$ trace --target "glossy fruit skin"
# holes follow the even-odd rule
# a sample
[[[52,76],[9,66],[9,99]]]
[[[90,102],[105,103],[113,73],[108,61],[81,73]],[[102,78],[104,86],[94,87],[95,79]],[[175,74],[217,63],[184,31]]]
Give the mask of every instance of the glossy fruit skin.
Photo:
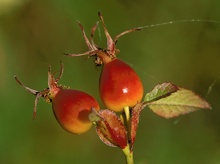
[[[129,65],[122,61],[116,58],[115,58],[105,63],[104,64],[103,69],[100,78],[100,83],[99,88],[100,96],[103,102],[107,108],[113,111],[118,112],[122,112],[123,108],[127,106],[132,107],[139,102],[140,102],[143,96],[143,91],[144,91],[142,83],[140,79],[136,73]]]
[[[88,116],[90,113],[92,108],[94,108],[98,111],[100,109],[99,105],[95,99],[87,93],[80,91],[68,89],[61,89],[52,99],[52,105],[54,114],[57,120],[62,127],[67,131],[71,133],[78,134],[84,133],[90,129],[93,123],[89,120]]]

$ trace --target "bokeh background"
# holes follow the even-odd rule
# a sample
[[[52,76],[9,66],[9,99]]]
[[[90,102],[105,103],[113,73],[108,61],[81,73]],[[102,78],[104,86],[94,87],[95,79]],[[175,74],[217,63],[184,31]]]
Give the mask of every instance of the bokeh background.
[[[21,88],[12,77],[16,74],[25,85],[37,90],[41,90],[47,87],[47,76],[48,64],[51,64],[54,71],[59,70],[59,62],[63,60],[65,69],[60,83],[67,86],[90,93],[98,100],[103,108],[98,93],[98,80],[101,69],[94,66],[93,61],[83,57],[70,58],[63,55],[63,53],[80,53],[88,51],[76,21],[80,21],[84,26],[88,35],[91,28],[98,19],[97,12],[101,11],[104,16],[105,21],[110,33],[114,36],[127,29],[135,27],[148,25],[170,21],[189,20],[193,19],[214,20],[218,23],[202,22],[192,22],[178,23],[150,28],[124,36],[120,39],[117,45],[121,52],[118,57],[131,65],[140,76],[143,81],[146,92],[150,91],[156,84],[168,81],[189,89],[193,90],[209,101],[212,106],[212,110],[203,110],[173,119],[167,120],[156,115],[148,109],[142,112],[140,123],[137,134],[137,138],[134,150],[134,159],[136,164],[187,164],[220,164],[220,158],[220,19],[220,0],[193,0],[178,1],[172,0],[168,1],[162,0],[140,0],[134,1],[130,0],[94,1],[86,0],[76,1],[66,0],[62,1],[56,0],[0,0],[0,95],[1,99],[0,108],[0,164],[19,164],[29,163],[33,164],[90,163],[104,163],[108,164],[117,163],[125,163],[123,153],[117,148],[110,148],[103,144],[96,135],[94,127],[87,133],[79,136],[65,132],[58,124],[53,115],[51,105],[46,103],[41,99],[38,105],[37,117],[33,122],[32,117],[34,97]],[[95,39],[98,45],[105,46],[106,41],[101,26],[99,26]]]

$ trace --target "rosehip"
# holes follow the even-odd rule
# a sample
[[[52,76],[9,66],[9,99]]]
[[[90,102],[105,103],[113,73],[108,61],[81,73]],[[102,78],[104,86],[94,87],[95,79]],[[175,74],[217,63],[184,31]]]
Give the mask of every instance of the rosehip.
[[[52,104],[54,113],[57,120],[62,127],[66,130],[72,133],[76,133],[78,134],[83,133],[89,130],[90,129],[92,124],[88,117],[90,113],[92,108],[99,109],[99,105],[93,97],[86,93],[81,91],[67,89],[63,89],[59,91],[59,92],[52,100]]]
[[[128,65],[122,61],[116,58],[115,58],[104,64],[102,72],[100,78],[99,90],[101,99],[106,106],[108,108],[114,111],[119,112],[123,110],[123,108],[127,106],[132,107],[136,104],[141,101],[143,94],[143,86],[141,81],[138,76],[132,68]]]
[[[62,128],[71,133],[75,134],[79,134],[83,133],[87,131],[91,128],[92,124],[92,123],[89,119],[89,114],[91,113],[92,109],[93,108],[97,110],[99,110],[99,105],[95,99],[90,95],[84,92],[65,88],[57,84],[57,83],[62,75],[63,71],[63,66],[61,66],[60,72],[60,76],[56,79],[52,76],[51,71],[49,66],[48,77],[48,88],[40,92],[29,88],[25,86],[18,80],[16,76],[15,77],[16,81],[23,87],[28,91],[36,96],[34,110],[34,114],[33,118],[35,118],[36,114],[36,110],[37,104],[39,98],[42,97],[44,98],[46,102],[52,102],[52,104],[53,112],[58,122],[61,126]]]
[[[120,112],[126,107],[132,107],[139,102],[140,102],[143,96],[143,87],[142,83],[140,79],[134,70],[128,65],[124,62],[116,58],[116,54],[120,51],[116,49],[116,43],[119,38],[123,35],[134,31],[141,30],[138,28],[136,28],[125,31],[115,37],[114,42],[111,37],[104,23],[103,17],[99,12],[99,17],[102,23],[107,40],[107,49],[105,50],[98,48],[95,44],[93,40],[93,36],[97,26],[97,24],[92,28],[91,37],[91,43],[85,34],[83,26],[79,23],[84,38],[89,49],[89,51],[85,53],[81,54],[66,54],[69,56],[81,56],[83,55],[96,56],[96,60],[95,62],[97,65],[104,64],[102,72],[100,78],[99,88],[100,96],[103,102],[107,108],[116,112]]]

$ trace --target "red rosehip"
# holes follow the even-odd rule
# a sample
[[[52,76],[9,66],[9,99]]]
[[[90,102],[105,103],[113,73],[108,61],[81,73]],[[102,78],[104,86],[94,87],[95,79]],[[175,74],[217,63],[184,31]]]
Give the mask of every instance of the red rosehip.
[[[63,71],[63,67],[61,67],[60,73],[59,77],[55,79],[52,75],[50,70],[49,68],[48,75],[48,88],[40,92],[29,88],[25,86],[15,77],[16,81],[23,87],[28,91],[36,96],[34,110],[34,119],[36,115],[36,111],[37,103],[39,98],[42,97],[44,98],[46,102],[52,102],[52,104],[53,112],[58,122],[61,126],[62,128],[71,133],[75,134],[79,134],[83,133],[87,131],[91,128],[92,124],[92,123],[89,119],[89,115],[92,111],[92,108],[99,110],[99,105],[95,99],[90,95],[84,92],[65,88],[57,84],[57,83],[62,75]]]
[[[97,65],[104,64],[102,72],[100,78],[99,88],[100,96],[104,104],[111,110],[118,112],[122,111],[126,107],[132,107],[139,102],[140,102],[143,96],[143,87],[142,83],[140,79],[134,70],[128,65],[124,62],[116,58],[116,54],[120,51],[116,47],[116,43],[119,38],[123,35],[135,31],[140,30],[140,28],[136,28],[125,31],[120,34],[116,36],[114,40],[111,37],[104,23],[103,17],[99,12],[99,17],[102,23],[107,40],[107,49],[101,49],[94,43],[93,36],[97,26],[97,24],[92,28],[91,37],[91,43],[85,33],[83,26],[79,23],[80,28],[83,34],[83,36],[90,51],[80,54],[66,54],[69,56],[80,56],[84,55],[95,56],[96,60],[95,62]]]
[[[132,107],[139,102],[140,102],[143,96],[143,87],[142,83],[140,79],[134,70],[128,65],[122,61],[116,58],[115,58],[104,64],[102,72],[100,78],[99,90],[101,99],[106,106],[108,108],[116,112],[120,112],[124,109],[123,108],[127,106]]]
[[[86,93],[81,91],[75,90],[65,89],[61,89],[55,96],[52,100],[52,105],[54,114],[56,118],[59,123],[63,128],[71,133],[81,134],[87,131],[91,128],[92,124],[88,117],[90,113],[92,108],[94,108],[99,111],[99,106],[97,102],[93,97]]]

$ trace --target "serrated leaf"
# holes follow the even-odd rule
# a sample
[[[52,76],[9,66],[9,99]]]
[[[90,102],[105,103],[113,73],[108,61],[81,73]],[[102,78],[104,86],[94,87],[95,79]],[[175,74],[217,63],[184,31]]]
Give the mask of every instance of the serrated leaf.
[[[160,99],[155,101],[152,101],[146,104],[152,111],[161,116],[166,118],[170,118],[174,117],[188,113],[204,108],[211,109],[211,107],[208,102],[199,96],[194,93],[193,91],[182,88],[179,88],[179,90],[166,97]]]
[[[153,90],[145,95],[144,102],[148,102],[157,100],[165,97],[170,95],[171,93],[176,92],[179,88],[175,85],[171,83],[165,82],[166,83],[159,84],[154,87]]]

